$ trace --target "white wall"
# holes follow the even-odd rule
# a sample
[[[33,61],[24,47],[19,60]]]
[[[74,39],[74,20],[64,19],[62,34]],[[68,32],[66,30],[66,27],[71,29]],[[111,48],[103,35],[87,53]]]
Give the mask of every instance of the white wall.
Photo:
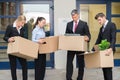
[[[67,22],[71,20],[71,15],[70,14],[73,8],[74,10],[76,7],[76,0],[54,0],[54,31],[55,35],[63,35],[65,32]],[[54,58],[55,62],[55,68],[59,69],[64,68],[66,68],[66,61],[67,57],[66,54],[67,56],[67,51],[63,51],[59,50],[60,51],[55,52],[55,60]],[[75,60],[77,59],[74,59],[74,67],[77,67],[75,65],[76,61]]]

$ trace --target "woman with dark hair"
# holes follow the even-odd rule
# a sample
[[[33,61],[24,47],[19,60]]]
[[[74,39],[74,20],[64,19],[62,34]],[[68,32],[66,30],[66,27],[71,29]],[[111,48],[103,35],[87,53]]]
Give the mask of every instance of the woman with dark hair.
[[[44,42],[43,38],[45,38],[45,34],[44,27],[46,24],[46,19],[43,17],[38,17],[35,24],[34,28],[32,32],[32,41],[36,42],[40,44],[43,44]],[[46,54],[38,54],[38,59],[35,59],[35,80],[44,80],[45,73],[46,61]]]

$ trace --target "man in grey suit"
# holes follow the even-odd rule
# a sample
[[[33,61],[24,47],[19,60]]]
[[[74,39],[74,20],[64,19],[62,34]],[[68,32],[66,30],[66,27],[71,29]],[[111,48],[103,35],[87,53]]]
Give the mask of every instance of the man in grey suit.
[[[102,13],[98,13],[95,17],[95,18],[98,22],[98,23],[102,25],[102,27],[100,29],[98,37],[95,44],[99,44],[101,41],[102,40],[107,39],[108,42],[110,42],[110,46],[109,49],[107,49],[106,55],[110,55],[110,54],[112,50],[114,54],[115,50],[115,46],[116,38],[116,25],[113,23],[107,20],[105,15]],[[104,77],[104,80],[113,80],[112,73],[112,68],[110,67],[108,68],[102,68]]]
[[[71,15],[73,20],[67,23],[66,34],[78,34],[82,36],[85,36],[85,41],[89,42],[90,38],[91,34],[90,36],[89,28],[86,22],[83,21],[79,19],[79,14],[77,10],[75,8],[73,11],[72,9]],[[77,58],[78,68],[78,75],[77,80],[83,80],[84,70],[84,55],[78,55],[84,52],[78,51],[68,51],[67,54],[67,59],[66,74],[66,80],[72,80],[73,68],[73,61],[75,54]]]

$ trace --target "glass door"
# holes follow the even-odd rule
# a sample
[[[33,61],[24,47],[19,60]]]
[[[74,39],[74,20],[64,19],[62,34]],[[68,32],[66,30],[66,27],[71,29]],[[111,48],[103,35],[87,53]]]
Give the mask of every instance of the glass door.
[[[33,27],[35,22],[38,16],[39,17],[44,17],[46,19],[46,23],[47,23],[45,27],[46,36],[52,36],[54,32],[51,31],[54,31],[53,28],[52,24],[51,26],[53,20],[52,19],[54,18],[51,18],[52,14],[51,10],[53,9],[49,7],[53,6],[49,3],[43,3],[37,2],[39,3],[35,2],[37,3],[33,2],[34,3],[27,2],[23,2],[20,6],[21,9],[20,10],[21,14],[25,15],[27,22],[27,23],[30,22],[31,18],[33,21],[32,25]],[[47,61],[46,67],[54,67],[54,61],[53,57],[54,57],[53,53],[49,53],[51,54],[47,54],[46,62]],[[33,61],[29,61],[29,66],[27,67],[32,68],[34,66],[33,63]],[[30,32],[31,30],[29,30],[30,29],[32,28],[29,27],[28,29],[28,36],[30,35],[31,37],[32,32]]]
[[[91,34],[91,41],[89,45],[89,49],[90,51],[95,43],[99,30],[100,26],[96,20],[94,18],[97,13],[102,12],[105,14],[106,14],[107,19],[110,21],[114,22],[116,24],[117,30],[116,42],[116,46],[114,47],[116,47],[116,51],[114,55],[114,65],[116,66],[120,66],[120,39],[119,41],[120,37],[120,11],[119,6],[120,8],[120,2],[118,1],[114,2],[114,0],[112,3],[112,0],[105,2],[107,1],[102,0],[94,1],[96,0],[90,1],[86,1],[88,0],[82,1],[83,0],[79,1],[77,0],[77,9],[79,9],[80,13],[80,18],[88,23]]]
[[[95,15],[99,12],[104,12],[102,13],[106,14],[106,4],[80,4],[79,8],[80,6],[80,19],[87,22],[88,23],[91,35],[91,41],[89,45],[89,50],[91,50],[93,46],[94,45],[98,35],[99,30],[101,26],[102,25],[99,25],[97,21],[94,19]]]

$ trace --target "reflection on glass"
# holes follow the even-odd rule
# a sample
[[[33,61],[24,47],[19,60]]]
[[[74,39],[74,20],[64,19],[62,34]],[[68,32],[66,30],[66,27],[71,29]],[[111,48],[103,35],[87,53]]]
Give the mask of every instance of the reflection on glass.
[[[112,14],[120,14],[120,2],[113,2],[112,5]]]
[[[26,19],[27,21],[31,19],[32,17],[34,19],[34,23],[36,21],[37,17],[45,17],[47,23],[45,27],[45,31],[49,31],[50,30],[49,26],[50,27],[49,23],[50,25],[49,19],[50,15],[49,14],[49,4],[24,4],[22,5],[21,6],[21,13],[25,15],[26,17]]]
[[[15,15],[15,3],[13,2],[0,2],[0,15],[4,16],[9,15]]]

